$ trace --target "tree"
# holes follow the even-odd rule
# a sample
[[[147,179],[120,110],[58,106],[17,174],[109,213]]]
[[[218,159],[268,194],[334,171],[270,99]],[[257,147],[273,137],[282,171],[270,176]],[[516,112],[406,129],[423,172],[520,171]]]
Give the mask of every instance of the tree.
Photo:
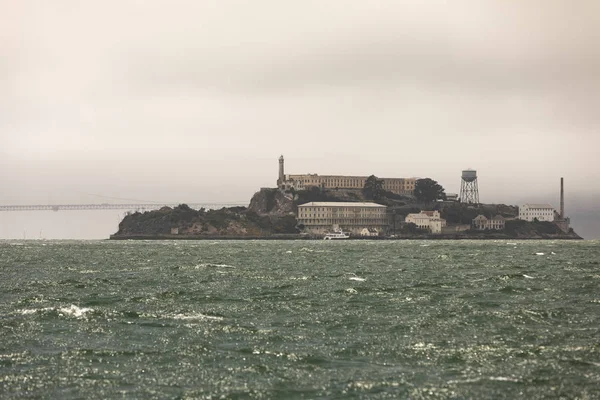
[[[444,188],[435,181],[429,178],[425,178],[423,179],[418,179],[415,185],[414,194],[418,201],[426,203],[431,203],[439,199],[444,200],[446,199]]]
[[[363,188],[363,193],[367,199],[377,201],[382,199],[384,195],[383,180],[376,177],[377,176],[372,175],[367,178],[367,179]]]

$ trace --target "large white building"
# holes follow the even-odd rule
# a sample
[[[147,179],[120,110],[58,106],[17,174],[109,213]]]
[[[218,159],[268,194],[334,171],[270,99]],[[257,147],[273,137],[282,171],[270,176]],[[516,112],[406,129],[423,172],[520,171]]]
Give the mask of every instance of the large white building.
[[[446,220],[441,218],[439,211],[422,211],[419,213],[412,213],[407,215],[405,219],[405,223],[413,223],[419,228],[428,230],[432,233],[442,233],[442,228],[446,226]]]
[[[329,175],[307,174],[285,174],[284,169],[284,159],[282,155],[279,159],[279,173],[277,183],[278,188],[283,189],[305,190],[312,187],[316,187],[328,189],[363,189],[369,176],[351,176]],[[396,194],[413,195],[417,178],[380,178],[383,182],[383,189]]]
[[[303,224],[307,233],[319,234],[323,234],[340,228],[347,232],[360,235],[364,228],[370,229],[375,229],[379,232],[385,232],[388,222],[386,211],[387,207],[379,204],[367,202],[311,202],[298,206],[298,223]]]
[[[536,219],[539,221],[547,221],[551,222],[554,221],[554,216],[555,210],[551,205],[547,204],[525,204],[519,207],[519,214],[518,218],[522,220],[530,221],[530,222]]]

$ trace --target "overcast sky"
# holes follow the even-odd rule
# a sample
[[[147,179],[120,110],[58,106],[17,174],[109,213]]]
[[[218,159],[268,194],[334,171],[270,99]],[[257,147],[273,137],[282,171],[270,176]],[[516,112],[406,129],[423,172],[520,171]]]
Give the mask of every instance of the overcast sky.
[[[98,0],[0,0],[0,204],[102,202],[92,195],[160,201],[247,201],[258,187],[276,185],[278,155],[286,157],[286,173],[377,175],[381,177],[430,177],[439,181],[450,193],[459,191],[461,169],[470,167],[478,170],[481,201],[513,203],[543,198],[557,206],[558,180],[564,175],[569,195],[591,199],[600,193],[600,1],[508,0],[489,1],[261,0],[248,1]]]

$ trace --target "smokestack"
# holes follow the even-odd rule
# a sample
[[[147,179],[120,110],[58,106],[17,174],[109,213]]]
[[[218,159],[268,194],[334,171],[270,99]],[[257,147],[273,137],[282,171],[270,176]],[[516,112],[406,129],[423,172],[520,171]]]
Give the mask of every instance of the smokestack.
[[[564,180],[561,176],[560,195],[560,218],[563,219],[564,219]]]

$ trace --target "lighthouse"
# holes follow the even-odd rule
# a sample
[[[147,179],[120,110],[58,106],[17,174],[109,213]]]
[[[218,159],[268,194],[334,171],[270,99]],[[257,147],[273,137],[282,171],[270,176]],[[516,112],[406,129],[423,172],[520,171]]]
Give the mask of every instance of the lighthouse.
[[[284,158],[282,154],[279,159],[279,173],[277,182],[277,186],[280,188],[282,188],[283,187],[285,182],[284,167]]]

